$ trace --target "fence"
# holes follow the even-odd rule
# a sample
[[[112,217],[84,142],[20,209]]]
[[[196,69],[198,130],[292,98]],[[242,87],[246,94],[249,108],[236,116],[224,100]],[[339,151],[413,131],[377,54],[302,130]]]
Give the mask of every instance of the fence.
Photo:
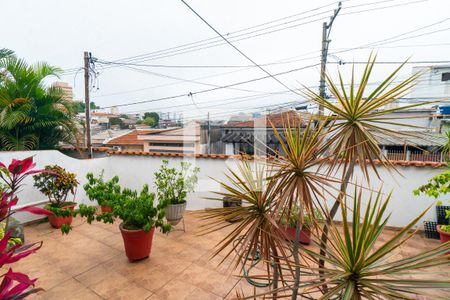
[[[443,157],[441,153],[417,153],[406,151],[408,152],[401,151],[389,150],[386,155],[389,160],[393,160],[394,161],[398,160],[419,161],[424,161],[441,162],[443,161]]]

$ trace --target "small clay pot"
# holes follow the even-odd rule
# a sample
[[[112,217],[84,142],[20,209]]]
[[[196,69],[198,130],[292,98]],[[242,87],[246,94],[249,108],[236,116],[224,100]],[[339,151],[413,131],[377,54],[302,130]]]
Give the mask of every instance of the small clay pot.
[[[72,214],[71,215],[66,217],[62,216],[49,215],[48,218],[49,222],[51,225],[53,227],[58,229],[62,227],[62,225],[66,224],[69,225],[71,224],[73,219]],[[74,209],[77,204],[71,204],[63,207],[60,209],[69,209],[73,212]]]
[[[101,212],[104,213],[112,213],[113,210],[112,207],[106,205],[102,205],[100,206],[101,208]]]

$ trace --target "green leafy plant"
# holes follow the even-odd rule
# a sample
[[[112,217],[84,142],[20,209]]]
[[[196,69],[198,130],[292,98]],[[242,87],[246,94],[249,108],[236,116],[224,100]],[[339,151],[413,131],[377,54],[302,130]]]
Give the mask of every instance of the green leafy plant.
[[[73,204],[73,202],[69,203],[67,201],[68,194],[70,193],[75,196],[76,187],[77,187],[79,183],[76,178],[76,174],[67,171],[63,168],[57,165],[47,165],[44,170],[47,171],[33,176],[34,181],[34,186],[38,188],[40,192],[47,196],[50,203],[49,206],[51,208],[61,208],[68,204]]]
[[[173,168],[169,167],[169,163],[168,160],[163,160],[159,170],[154,173],[155,179],[155,183],[157,190],[158,201],[168,204],[180,204],[185,202],[188,193],[194,191],[196,185],[198,181],[198,174],[200,170],[197,166],[193,168],[191,163],[183,161],[180,164],[180,169]]]
[[[104,172],[102,171],[100,175],[96,178],[92,172],[87,173],[86,177],[88,181],[83,187],[87,195],[91,201],[97,201],[98,205],[113,207],[115,202],[117,202],[121,195],[121,188],[119,184],[119,177],[115,176],[108,181],[104,181]]]
[[[8,240],[8,247],[10,247],[18,245],[22,245],[22,240],[20,238],[16,237],[9,237]],[[0,225],[0,240],[4,238],[5,236],[5,232],[4,225],[3,223],[1,227]]]
[[[441,195],[445,195],[450,192],[450,170],[448,170],[444,172],[435,176],[430,179],[429,179],[428,183],[421,186],[413,191],[414,195],[418,196],[420,193],[424,193],[429,196],[432,197],[436,198],[440,196]]]
[[[161,229],[162,232],[166,233],[170,231],[171,225],[164,220],[165,212],[165,203],[160,202],[155,205],[155,194],[149,192],[149,187],[145,184],[140,192],[128,189],[123,189],[118,199],[113,204],[113,213],[97,213],[96,208],[92,206],[81,204],[78,212],[82,217],[86,217],[89,224],[94,220],[106,223],[113,223],[115,218],[122,220],[124,228],[130,230],[137,230],[142,229],[149,232],[154,226]]]
[[[40,149],[57,149],[62,141],[74,145],[78,137],[74,111],[72,102],[64,98],[64,91],[58,87],[47,87],[49,77],[61,75],[61,70],[44,62],[30,65],[24,60],[17,58],[14,54],[0,60],[1,77],[0,82],[0,151],[12,151]]]
[[[296,227],[300,217],[300,214],[298,206],[296,206],[291,210],[290,215],[286,212],[280,214],[280,223],[283,225],[291,227]],[[314,226],[315,222],[322,222],[323,220],[323,215],[319,209],[315,209],[313,216],[311,213],[304,211],[303,214],[302,228],[310,228]]]
[[[75,202],[68,202],[67,198],[70,192],[75,198],[76,188],[79,183],[76,178],[76,174],[67,171],[63,168],[57,165],[49,165],[44,168],[45,172],[43,172],[33,176],[34,181],[34,186],[38,188],[40,192],[47,196],[50,203],[45,206],[47,210],[52,212],[55,216],[64,217],[68,217],[75,213],[69,208],[65,208],[65,206],[76,204]],[[61,233],[66,234],[71,230],[71,226],[67,224],[63,224],[61,228]]]
[[[414,190],[413,194],[417,196],[423,193],[431,197],[437,198],[441,195],[445,195],[450,192],[450,169],[444,172],[433,177],[425,184]],[[450,225],[446,225],[441,225],[440,229],[444,232],[450,232]],[[450,210],[446,210],[446,216],[445,218],[449,220],[449,224],[450,224]],[[437,201],[436,206],[442,206],[442,201]]]
[[[444,232],[450,232],[450,210],[445,210],[446,215],[445,218],[449,220],[449,224],[447,225],[441,225],[440,229]]]

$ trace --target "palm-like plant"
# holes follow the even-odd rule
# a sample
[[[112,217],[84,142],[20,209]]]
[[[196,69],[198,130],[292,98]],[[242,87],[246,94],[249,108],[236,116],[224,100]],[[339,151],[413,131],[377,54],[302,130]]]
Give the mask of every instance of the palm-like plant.
[[[328,87],[335,101],[322,97],[313,91],[308,89],[306,93],[313,101],[329,110],[335,119],[332,125],[330,139],[330,152],[334,156],[332,167],[344,165],[343,172],[347,177],[351,177],[355,164],[359,164],[367,179],[369,179],[368,166],[379,176],[373,159],[378,159],[383,166],[392,167],[391,163],[383,155],[376,138],[377,134],[383,134],[393,136],[398,136],[397,132],[383,126],[391,124],[407,126],[412,126],[395,122],[392,117],[385,116],[393,112],[421,105],[421,103],[398,107],[388,108],[389,105],[410,92],[411,88],[416,84],[416,79],[423,73],[417,73],[403,80],[396,85],[392,85],[396,79],[396,76],[405,63],[402,64],[396,69],[379,85],[371,91],[367,91],[370,77],[376,62],[376,56],[371,55],[362,75],[359,85],[355,84],[354,70],[353,69],[349,88],[344,85],[343,76],[339,72],[339,84],[334,83],[330,76],[326,77]]]
[[[274,171],[274,175],[270,178],[278,182],[279,201],[276,205],[282,214],[291,215],[291,212],[294,207],[300,207],[296,227],[296,236],[294,243],[293,255],[296,266],[295,275],[295,282],[293,290],[293,299],[297,298],[297,291],[300,280],[299,255],[298,251],[300,231],[302,227],[303,219],[302,212],[307,211],[310,216],[314,216],[314,207],[324,201],[324,195],[322,190],[334,189],[332,184],[338,182],[323,172],[321,172],[323,164],[329,160],[326,153],[328,147],[327,136],[329,130],[325,127],[328,123],[327,121],[323,122],[317,126],[315,122],[311,120],[303,127],[303,122],[298,122],[297,126],[292,128],[288,119],[282,135],[273,125],[273,130],[284,154],[268,161]]]
[[[30,67],[24,60],[9,56],[0,60],[0,68],[6,70],[1,83],[0,81],[0,142],[2,150],[52,149],[56,147],[60,141],[73,142],[76,131],[76,127],[74,122],[72,106],[69,101],[64,99],[62,90],[58,88],[47,88],[43,82],[50,76],[57,76],[60,70],[45,63],[39,63]]]
[[[235,260],[235,267],[259,257],[261,261],[265,263],[268,277],[280,275],[276,266],[272,272],[272,264],[277,265],[280,257],[288,257],[291,253],[286,248],[284,240],[285,234],[278,223],[279,214],[276,208],[278,200],[276,181],[271,179],[267,179],[267,170],[263,164],[255,162],[253,171],[249,161],[243,161],[238,165],[239,173],[230,169],[227,177],[231,184],[219,182],[224,192],[215,192],[221,198],[212,198],[219,201],[223,198],[242,200],[242,206],[209,209],[201,212],[203,219],[209,221],[204,224],[204,233],[210,233],[228,226],[234,227],[231,231],[217,246],[214,255],[224,252],[225,259],[229,257]],[[238,220],[237,225],[225,222],[231,219]]]
[[[376,138],[377,134],[384,134],[390,136],[398,136],[397,132],[384,126],[391,124],[409,126],[393,121],[391,117],[385,116],[393,112],[423,105],[423,103],[413,104],[400,107],[388,108],[389,105],[410,92],[411,88],[416,84],[416,79],[422,75],[421,73],[413,74],[396,85],[392,85],[405,62],[396,69],[379,85],[371,91],[367,91],[369,81],[373,68],[376,63],[376,55],[371,55],[366,65],[358,87],[355,86],[355,77],[353,68],[348,92],[342,76],[339,72],[339,84],[335,84],[330,76],[326,77],[328,87],[332,95],[336,99],[336,103],[329,99],[324,98],[313,91],[308,89],[306,93],[312,100],[330,111],[335,120],[330,129],[331,133],[328,141],[330,153],[333,158],[329,169],[330,173],[337,168],[342,166],[342,178],[340,190],[335,202],[330,211],[327,224],[333,219],[346,192],[347,186],[353,174],[355,165],[359,165],[366,179],[370,180],[368,168],[372,169],[377,176],[380,177],[376,167],[375,159],[379,161],[381,165],[391,170],[395,166],[383,155]],[[327,241],[328,229],[326,225],[322,237],[322,255]],[[321,266],[324,263],[322,259]]]
[[[425,294],[424,289],[450,288],[450,279],[435,280],[435,276],[424,279],[411,279],[411,275],[423,274],[423,271],[431,267],[450,265],[448,252],[450,248],[450,243],[443,244],[418,254],[397,259],[395,254],[400,252],[402,247],[415,233],[413,226],[423,217],[427,210],[422,213],[416,218],[386,241],[380,240],[390,216],[385,216],[390,194],[384,200],[380,189],[375,195],[370,194],[365,211],[361,208],[363,200],[361,188],[355,187],[353,198],[352,212],[347,206],[346,201],[347,197],[344,198],[344,204],[341,208],[342,220],[342,228],[333,223],[330,228],[329,237],[329,246],[325,250],[326,256],[308,249],[303,249],[309,259],[303,267],[318,275],[317,262],[323,258],[326,262],[325,267],[319,269],[323,276],[313,276],[302,282],[303,293],[307,294],[322,287],[324,278],[328,287],[320,299],[411,299],[413,295]]]

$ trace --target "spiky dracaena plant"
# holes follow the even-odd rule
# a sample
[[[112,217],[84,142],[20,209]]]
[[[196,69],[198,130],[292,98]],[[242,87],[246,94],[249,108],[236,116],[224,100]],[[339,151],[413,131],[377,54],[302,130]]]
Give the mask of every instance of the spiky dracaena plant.
[[[341,73],[339,73],[339,83],[335,84],[330,76],[326,77],[328,87],[335,101],[322,97],[313,91],[308,89],[306,93],[309,97],[313,101],[329,110],[335,119],[331,126],[329,140],[329,151],[333,157],[329,170],[330,174],[338,168],[342,166],[342,178],[340,190],[335,202],[330,211],[327,224],[333,219],[345,194],[349,182],[353,174],[356,165],[359,165],[367,181],[370,181],[368,169],[372,169],[376,176],[380,176],[377,169],[375,160],[379,161],[382,166],[391,170],[395,168],[383,154],[375,136],[382,134],[390,136],[399,136],[397,132],[386,127],[386,125],[401,125],[408,126],[395,121],[387,114],[421,105],[424,103],[413,104],[401,107],[388,108],[389,105],[410,92],[411,88],[415,85],[418,78],[423,73],[417,73],[403,80],[399,84],[393,85],[397,75],[405,63],[402,64],[396,69],[379,85],[372,90],[368,91],[369,78],[376,63],[376,55],[370,55],[359,84],[355,84],[354,68],[352,72],[350,87],[346,87]],[[326,224],[322,237],[322,255],[327,241],[328,226]],[[321,266],[324,263],[322,259]]]
[[[384,231],[390,217],[385,213],[391,197],[390,193],[384,200],[380,189],[375,195],[370,194],[365,211],[362,207],[363,198],[361,189],[355,186],[352,209],[347,208],[346,200],[341,208],[342,220],[342,230],[337,225],[333,224],[330,229],[330,247],[327,247],[325,257],[307,249],[303,250],[314,260],[325,259],[326,267],[322,269],[329,289],[321,298],[328,299],[338,295],[343,299],[409,299],[416,295],[426,294],[425,289],[450,288],[450,280],[435,280],[435,276],[431,276],[426,279],[422,279],[423,271],[432,267],[445,266],[450,264],[450,256],[446,254],[450,249],[450,242],[408,257],[397,258],[394,254],[399,253],[402,247],[416,232],[413,228],[429,209],[426,210],[386,241],[379,238]],[[318,287],[322,284],[320,280],[314,279],[303,283],[307,287]],[[353,216],[349,216],[351,209]]]
[[[330,149],[333,159],[330,170],[343,165],[344,183],[348,182],[353,173],[355,165],[359,165],[367,180],[369,180],[368,168],[372,169],[379,178],[379,176],[374,159],[378,160],[382,166],[389,168],[394,167],[383,154],[376,138],[380,134],[399,137],[397,131],[387,128],[387,125],[413,126],[397,122],[387,114],[422,105],[424,103],[418,103],[400,107],[387,108],[390,104],[409,93],[422,73],[417,73],[403,80],[399,84],[393,85],[397,75],[405,63],[396,68],[388,77],[372,90],[368,91],[368,84],[373,69],[376,64],[376,55],[370,55],[359,84],[355,83],[354,68],[352,72],[350,86],[346,87],[341,73],[338,74],[339,80],[337,85],[328,74],[326,78],[328,89],[336,101],[322,97],[313,91],[308,89],[306,93],[311,100],[324,107],[330,111],[335,120],[332,124],[331,133],[329,139]],[[337,207],[332,207],[331,216],[335,214]],[[395,120],[402,118],[397,116]]]
[[[285,235],[278,223],[278,212],[276,208],[278,200],[276,181],[272,179],[267,179],[267,171],[265,166],[261,163],[252,164],[245,160],[238,164],[238,173],[229,168],[227,176],[230,183],[219,182],[223,192],[215,192],[221,198],[212,198],[219,201],[223,198],[242,200],[242,206],[209,209],[201,212],[203,219],[207,221],[204,225],[204,234],[216,231],[228,226],[233,226],[231,231],[216,247],[214,255],[224,252],[224,261],[228,257],[233,258],[235,268],[257,257],[264,263],[268,278],[277,277],[279,273],[278,267],[271,268],[273,264],[277,265],[279,257],[288,257],[290,253],[286,248],[284,239]],[[231,219],[240,220],[232,225],[226,221]],[[275,286],[278,278],[274,278]]]
[[[325,251],[325,255],[320,255],[318,251],[310,248],[302,248],[303,258],[301,267],[308,276],[303,279],[300,285],[300,295],[309,299],[338,299],[349,300],[372,299],[414,299],[418,295],[427,295],[429,289],[450,289],[450,281],[445,276],[440,280],[436,280],[436,275],[428,269],[444,268],[450,264],[450,255],[446,254],[450,251],[450,243],[442,244],[420,253],[405,257],[401,252],[402,247],[415,235],[414,225],[424,216],[428,209],[423,212],[402,229],[398,231],[384,235],[390,214],[386,216],[386,210],[390,200],[390,193],[384,200],[382,191],[371,193],[367,200],[363,196],[362,188],[356,185],[352,197],[352,205],[347,206],[347,196],[343,200],[341,208],[342,225],[331,223],[329,234],[329,244]],[[285,287],[279,288],[278,292],[290,291],[294,279],[287,279]],[[326,266],[317,269],[317,262],[322,259],[326,260]],[[448,295],[440,291],[442,299],[448,299]],[[323,290],[324,280],[328,288]],[[439,295],[433,295],[433,299],[439,299]],[[361,208],[365,203],[366,209]]]
[[[315,122],[311,120],[304,122],[297,122],[297,126],[291,126],[291,120],[287,119],[283,132],[278,131],[275,126],[272,126],[276,137],[281,146],[283,154],[268,161],[268,163],[272,168],[274,173],[271,178],[279,183],[277,185],[279,196],[279,200],[276,206],[283,214],[291,215],[291,212],[294,207],[300,207],[296,227],[296,236],[294,243],[293,255],[296,266],[295,275],[296,280],[294,285],[292,298],[295,299],[300,279],[299,256],[298,252],[300,231],[302,227],[303,219],[302,212],[307,211],[309,215],[314,216],[314,207],[324,201],[324,191],[335,189],[332,184],[340,181],[331,178],[324,172],[322,165],[330,158],[326,156],[326,152],[328,145],[326,137],[330,130],[325,127],[329,122],[323,122],[317,126]]]

